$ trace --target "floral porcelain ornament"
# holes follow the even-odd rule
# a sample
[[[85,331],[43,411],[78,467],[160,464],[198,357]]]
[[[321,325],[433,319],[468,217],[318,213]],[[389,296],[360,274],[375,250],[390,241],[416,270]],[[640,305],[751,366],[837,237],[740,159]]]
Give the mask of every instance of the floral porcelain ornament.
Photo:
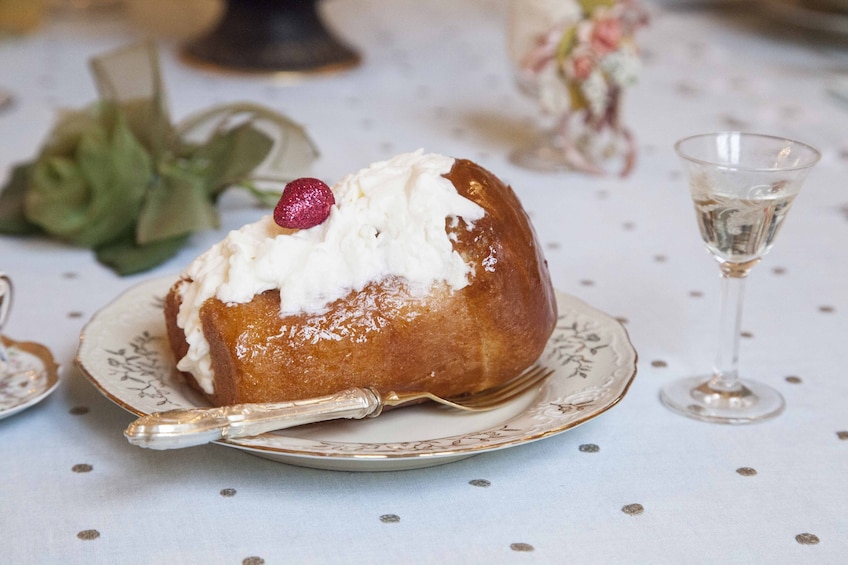
[[[568,168],[594,174],[605,174],[604,165],[616,157],[622,162],[619,174],[626,177],[635,165],[636,149],[632,134],[621,122],[620,107],[624,90],[636,82],[641,70],[640,54],[634,39],[635,32],[648,23],[647,13],[637,0],[577,0],[573,10],[559,13],[565,17],[546,21],[547,29],[536,30],[530,48],[521,55],[518,62],[520,76],[535,85],[534,90],[543,112],[556,117],[555,144],[562,153],[559,157]]]

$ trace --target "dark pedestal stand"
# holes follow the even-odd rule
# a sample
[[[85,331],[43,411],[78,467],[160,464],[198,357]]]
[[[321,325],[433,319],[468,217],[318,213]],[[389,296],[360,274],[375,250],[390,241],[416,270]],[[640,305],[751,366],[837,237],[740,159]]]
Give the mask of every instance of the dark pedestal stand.
[[[357,53],[334,37],[323,24],[317,10],[317,0],[227,0],[225,12],[217,26],[205,35],[187,44],[183,51],[184,59],[190,63],[234,72],[307,74],[342,70],[357,65],[361,59]]]

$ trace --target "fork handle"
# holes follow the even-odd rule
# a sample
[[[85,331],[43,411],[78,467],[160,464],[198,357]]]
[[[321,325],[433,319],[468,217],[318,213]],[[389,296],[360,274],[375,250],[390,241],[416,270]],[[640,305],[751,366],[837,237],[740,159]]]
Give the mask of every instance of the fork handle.
[[[359,419],[380,414],[383,405],[381,397],[374,390],[365,388],[352,388],[330,395],[309,399],[275,403],[242,404],[213,408],[191,408],[157,412],[138,418],[125,429],[124,435],[132,445],[160,450],[181,448],[205,444],[217,440],[253,436],[267,432],[311,423],[343,418]]]

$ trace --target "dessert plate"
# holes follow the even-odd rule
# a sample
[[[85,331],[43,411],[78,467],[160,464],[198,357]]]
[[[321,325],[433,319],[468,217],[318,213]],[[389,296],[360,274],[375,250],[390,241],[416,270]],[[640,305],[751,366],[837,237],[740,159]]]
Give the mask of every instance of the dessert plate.
[[[6,337],[0,336],[8,354],[9,371],[4,375],[0,375],[0,419],[6,418],[38,403],[55,390],[59,383],[58,372],[58,366],[49,350],[40,344],[29,342],[17,342]]]
[[[337,420],[278,431],[258,436],[215,442],[283,463],[316,468],[355,471],[401,470],[443,464],[485,452],[521,445],[569,430],[607,411],[623,398],[636,373],[637,354],[620,322],[569,295],[558,293],[559,321],[539,362],[556,371],[543,385],[501,408],[485,413],[461,412],[427,404],[390,411],[376,418],[363,420]],[[132,288],[94,315],[83,330],[76,362],[91,382],[109,399],[135,415],[145,415],[155,411],[207,405],[179,376],[167,341],[163,311],[164,298],[174,278],[150,280]]]

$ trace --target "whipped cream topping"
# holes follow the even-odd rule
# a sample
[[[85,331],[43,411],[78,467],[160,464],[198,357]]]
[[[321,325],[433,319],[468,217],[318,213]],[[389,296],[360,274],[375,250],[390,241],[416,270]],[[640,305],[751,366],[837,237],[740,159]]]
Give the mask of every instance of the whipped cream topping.
[[[347,176],[332,188],[336,201],[326,222],[312,228],[293,232],[279,227],[270,215],[234,231],[195,260],[183,274],[192,281],[181,286],[181,305],[176,324],[184,330],[189,348],[186,355],[177,365],[180,370],[190,372],[208,394],[214,392],[209,346],[203,334],[199,316],[200,307],[209,298],[216,297],[226,303],[247,303],[257,294],[273,289],[279,289],[281,300],[281,315],[324,312],[331,302],[388,277],[401,277],[413,294],[425,295],[434,283],[443,282],[456,290],[468,285],[473,270],[454,249],[445,227],[446,219],[453,222],[462,217],[469,229],[485,214],[480,206],[459,194],[451,182],[442,176],[450,172],[455,159],[436,154],[426,154],[421,150],[394,157]]]

